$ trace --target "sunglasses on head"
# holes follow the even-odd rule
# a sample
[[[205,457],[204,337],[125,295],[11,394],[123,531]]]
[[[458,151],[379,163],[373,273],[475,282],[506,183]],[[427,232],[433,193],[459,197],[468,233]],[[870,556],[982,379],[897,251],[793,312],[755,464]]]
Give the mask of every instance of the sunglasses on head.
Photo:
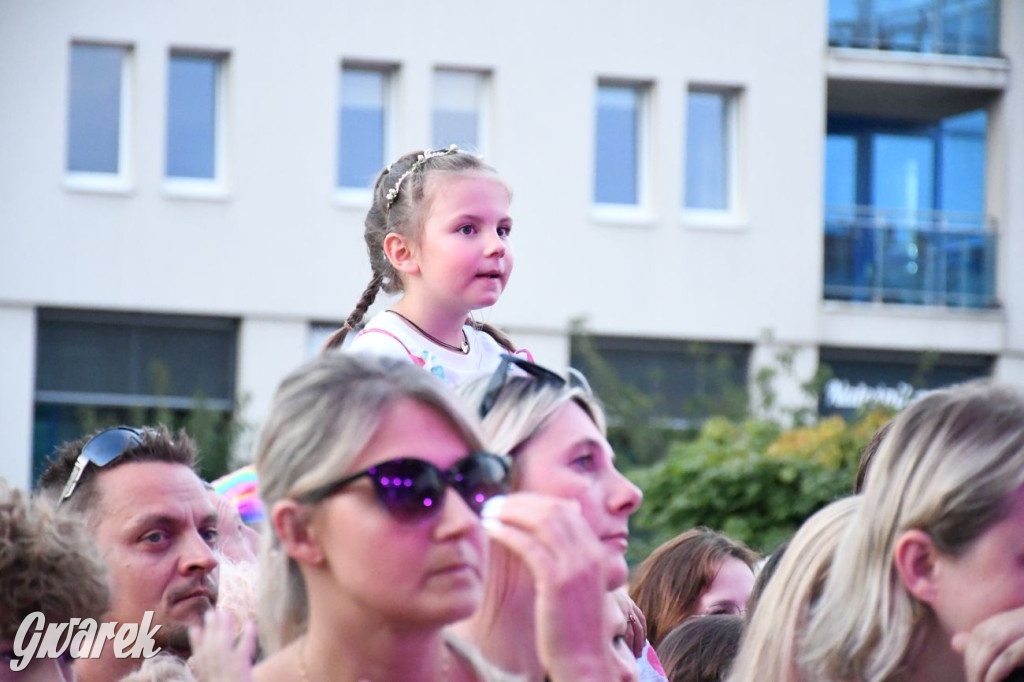
[[[59,505],[72,496],[87,465],[92,464],[99,467],[105,466],[122,455],[128,450],[141,444],[142,440],[142,432],[131,427],[119,426],[102,431],[86,442],[64,487],[58,502]]]
[[[306,504],[319,502],[339,492],[349,484],[363,477],[370,477],[376,498],[391,515],[402,522],[410,522],[436,516],[444,506],[446,487],[451,486],[475,513],[479,515],[485,501],[493,496],[508,493],[509,462],[506,457],[488,453],[476,453],[459,460],[447,470],[443,470],[432,463],[418,458],[398,458],[379,463],[367,469],[324,485],[297,497],[297,501]]]
[[[571,368],[567,379],[551,370],[520,357],[509,354],[505,354],[489,380],[479,407],[479,418],[484,419],[494,407],[511,374],[510,368],[515,367],[542,383],[546,383],[559,387],[567,385],[574,388],[578,386],[586,389],[589,394],[590,388],[582,374]]]

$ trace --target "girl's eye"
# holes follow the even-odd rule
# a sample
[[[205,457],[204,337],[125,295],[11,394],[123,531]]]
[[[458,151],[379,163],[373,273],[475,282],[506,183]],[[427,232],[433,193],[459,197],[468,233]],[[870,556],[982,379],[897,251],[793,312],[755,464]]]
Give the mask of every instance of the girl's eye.
[[[497,230],[498,234],[502,237],[506,237],[510,236],[511,230],[511,226],[499,226]]]
[[[462,234],[467,235],[472,235],[475,231],[475,226],[466,224],[468,225],[463,225],[459,227],[457,231]]]

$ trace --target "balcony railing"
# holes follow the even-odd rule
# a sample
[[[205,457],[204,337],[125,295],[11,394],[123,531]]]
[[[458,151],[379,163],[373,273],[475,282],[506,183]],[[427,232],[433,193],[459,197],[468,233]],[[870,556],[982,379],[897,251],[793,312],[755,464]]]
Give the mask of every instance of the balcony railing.
[[[935,211],[888,210],[862,206],[858,207],[829,207],[826,211],[824,242],[824,295],[826,299],[978,308],[995,307],[995,276],[997,240],[994,221],[982,215]]]
[[[980,56],[997,56],[999,52],[999,0],[830,0],[829,41],[834,46],[912,52]]]

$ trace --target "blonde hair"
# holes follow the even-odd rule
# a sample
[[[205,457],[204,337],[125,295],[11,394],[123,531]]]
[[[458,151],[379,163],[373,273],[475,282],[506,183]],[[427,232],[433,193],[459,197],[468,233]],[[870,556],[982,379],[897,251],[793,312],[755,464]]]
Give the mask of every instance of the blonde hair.
[[[508,376],[492,407],[479,422],[487,448],[493,452],[512,455],[511,490],[520,490],[523,466],[517,455],[535,436],[545,428],[558,410],[566,404],[575,403],[588,415],[604,437],[607,429],[604,412],[583,379],[582,385],[560,383],[531,376]],[[494,621],[511,592],[512,576],[518,569],[519,561],[499,545],[492,545],[488,568],[487,590],[494,594],[498,607],[493,615]],[[476,413],[486,393],[490,378],[486,376],[457,387],[457,391],[465,400],[467,405]]]
[[[260,437],[255,462],[259,477],[259,494],[268,511],[280,500],[295,498],[351,470],[352,464],[375,433],[386,410],[400,400],[410,399],[432,408],[446,418],[471,450],[483,449],[478,431],[463,407],[438,378],[407,361],[358,353],[325,355],[291,373],[279,386]],[[260,633],[265,651],[270,654],[297,638],[306,630],[308,615],[308,595],[298,564],[285,553],[270,523],[263,534],[260,577],[261,594]]]
[[[536,377],[515,375],[508,377],[493,405],[480,422],[485,440],[491,451],[508,454],[514,454],[543,429],[558,410],[564,405],[571,402],[578,404],[597,427],[603,437],[607,433],[607,425],[603,409],[587,385],[562,384]],[[475,411],[480,407],[490,381],[490,377],[482,377],[457,388],[469,407]],[[513,462],[513,488],[515,488],[517,467]]]
[[[863,503],[852,518],[836,550],[832,568],[819,601],[812,607],[798,664],[809,680],[858,680],[877,682],[889,679],[901,666],[911,662],[913,643],[931,609],[908,593],[895,567],[893,557],[896,540],[910,528],[926,532],[939,552],[954,557],[961,553],[1005,513],[1008,496],[1024,484],[1024,396],[1014,388],[986,381],[976,381],[928,394],[897,414],[875,453],[863,487]]]
[[[859,496],[850,496],[836,501],[822,508],[806,520],[789,542],[775,572],[767,583],[756,609],[747,626],[728,682],[756,682],[763,679],[778,682],[798,682],[802,680],[796,669],[796,655],[809,607],[819,595],[829,571],[835,549],[842,534],[861,500]]]

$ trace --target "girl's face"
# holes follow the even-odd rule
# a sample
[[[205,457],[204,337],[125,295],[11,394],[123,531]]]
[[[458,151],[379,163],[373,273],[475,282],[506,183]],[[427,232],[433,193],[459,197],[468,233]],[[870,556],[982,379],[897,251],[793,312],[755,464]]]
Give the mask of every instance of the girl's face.
[[[743,561],[730,556],[721,565],[712,583],[700,598],[696,615],[717,615],[724,614],[741,616],[745,614],[747,603],[753,589],[754,577],[752,570]]]
[[[519,489],[579,501],[584,517],[603,544],[607,554],[606,570],[610,590],[622,586],[629,576],[625,556],[628,543],[628,519],[642,501],[642,492],[615,468],[612,449],[589,416],[576,402],[570,401],[559,408],[544,427],[520,449],[516,457],[520,467]]]
[[[934,582],[934,600],[931,604],[941,625],[950,634],[971,630],[982,621],[998,613],[1024,606],[1024,485],[1008,499],[1007,514],[978,537],[958,556],[939,554],[933,570]]]
[[[355,624],[392,623],[437,627],[465,618],[475,610],[481,600],[484,563],[484,534],[478,517],[452,488],[446,488],[443,507],[435,516],[412,522],[399,521],[376,499],[370,478],[362,477],[325,500],[313,515],[309,533],[323,552],[321,568],[330,574],[333,595],[310,595],[311,599],[334,599],[335,610]],[[337,472],[337,476],[358,472],[383,461],[404,457],[422,458],[445,470],[470,453],[470,449],[449,421],[431,408],[411,399],[403,399],[389,407],[379,427],[347,472]]]
[[[414,249],[417,271],[403,280],[407,292],[414,286],[436,306],[460,314],[494,305],[505,288],[515,263],[509,239],[512,223],[509,213],[510,195],[507,187],[493,174],[485,172],[438,175],[428,179],[425,189],[423,226]]]

